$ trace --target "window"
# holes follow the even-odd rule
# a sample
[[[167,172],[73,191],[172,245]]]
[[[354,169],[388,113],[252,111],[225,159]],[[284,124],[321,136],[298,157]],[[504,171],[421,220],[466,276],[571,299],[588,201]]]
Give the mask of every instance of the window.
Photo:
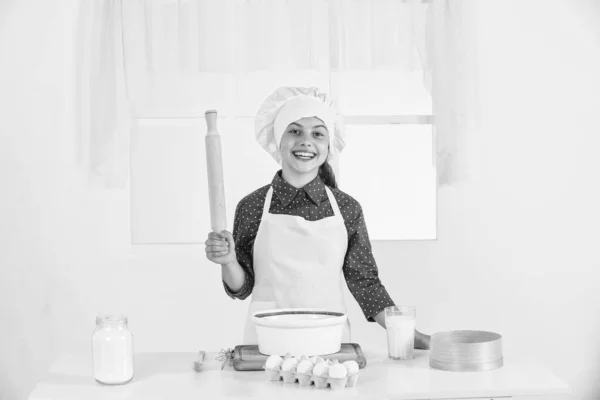
[[[131,161],[132,243],[203,243],[210,228],[205,163],[204,137],[206,130],[203,111],[216,108],[219,114],[218,127],[221,134],[226,192],[228,229],[232,229],[235,207],[240,199],[254,190],[269,183],[279,167],[254,139],[254,115],[265,97],[278,87],[286,85],[316,85],[328,91],[339,106],[346,124],[347,146],[333,165],[341,189],[357,199],[363,207],[371,240],[411,240],[432,239],[436,238],[436,187],[431,124],[431,101],[422,84],[422,76],[419,72],[381,71],[336,72],[322,71],[248,73],[239,75],[198,73],[193,75],[175,74],[168,76],[153,85],[149,103],[137,110],[136,126],[132,138]]]
[[[345,117],[347,140],[347,147],[340,156],[338,171],[340,187],[358,200],[362,205],[371,240],[411,240],[436,239],[436,183],[433,147],[431,98],[423,86],[423,77],[420,71],[403,71],[375,70],[332,73],[331,92]]]

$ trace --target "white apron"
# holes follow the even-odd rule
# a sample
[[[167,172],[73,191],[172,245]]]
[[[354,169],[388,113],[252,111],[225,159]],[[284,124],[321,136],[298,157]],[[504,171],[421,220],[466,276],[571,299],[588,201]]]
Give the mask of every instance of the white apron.
[[[330,189],[325,187],[334,215],[317,221],[308,221],[300,216],[268,213],[274,188],[270,187],[266,195],[261,222],[255,240],[253,250],[253,261],[255,281],[244,332],[244,344],[258,344],[252,313],[266,309],[279,308],[321,308],[346,313],[342,289],[344,282],[342,270],[348,243],[347,231],[337,203]],[[345,327],[342,342],[350,342],[350,324],[348,320]]]

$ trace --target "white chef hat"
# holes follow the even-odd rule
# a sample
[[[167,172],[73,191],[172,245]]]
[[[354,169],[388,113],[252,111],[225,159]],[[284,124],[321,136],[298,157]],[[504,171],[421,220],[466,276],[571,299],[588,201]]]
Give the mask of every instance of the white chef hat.
[[[266,98],[257,113],[255,120],[255,133],[258,143],[281,165],[281,156],[279,148],[282,135],[289,124],[305,117],[316,117],[322,120],[328,130],[330,143],[329,147],[330,153],[337,154],[344,148],[345,144],[342,118],[338,111],[329,99],[326,93],[322,92],[316,87],[281,87]]]

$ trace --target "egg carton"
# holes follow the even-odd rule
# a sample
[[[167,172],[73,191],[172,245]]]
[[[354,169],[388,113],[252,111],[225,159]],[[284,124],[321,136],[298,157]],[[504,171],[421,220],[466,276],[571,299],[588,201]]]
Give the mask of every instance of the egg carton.
[[[267,375],[268,381],[278,381],[283,380],[284,383],[293,384],[297,383],[301,386],[310,386],[313,384],[318,388],[327,388],[329,387],[334,390],[344,389],[343,388],[356,386],[359,374],[360,373],[350,374],[343,378],[334,378],[327,376],[322,376],[314,374],[305,374],[294,371],[282,371],[280,366],[275,369],[267,368],[265,364],[264,369]],[[325,360],[325,362],[332,362],[329,360]]]

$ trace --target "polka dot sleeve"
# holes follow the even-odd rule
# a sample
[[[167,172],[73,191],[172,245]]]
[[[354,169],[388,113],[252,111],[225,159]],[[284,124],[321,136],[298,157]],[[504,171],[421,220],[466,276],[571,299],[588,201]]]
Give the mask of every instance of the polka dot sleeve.
[[[395,305],[378,276],[378,270],[372,250],[361,206],[356,200],[343,193],[338,193],[338,202],[346,224],[348,235],[348,248],[344,262],[343,271],[349,290],[361,308],[368,322],[375,322],[374,317],[386,307]]]
[[[223,280],[223,285],[226,293],[231,298],[243,300],[251,294],[254,284],[253,255],[253,246],[256,233],[256,229],[253,229],[253,223],[257,223],[252,216],[257,212],[251,212],[250,208],[252,208],[255,201],[256,193],[253,193],[240,201],[237,206],[234,221],[234,227],[233,236],[235,244],[236,254],[237,259],[245,274],[245,279],[242,287],[238,292],[233,292]]]

